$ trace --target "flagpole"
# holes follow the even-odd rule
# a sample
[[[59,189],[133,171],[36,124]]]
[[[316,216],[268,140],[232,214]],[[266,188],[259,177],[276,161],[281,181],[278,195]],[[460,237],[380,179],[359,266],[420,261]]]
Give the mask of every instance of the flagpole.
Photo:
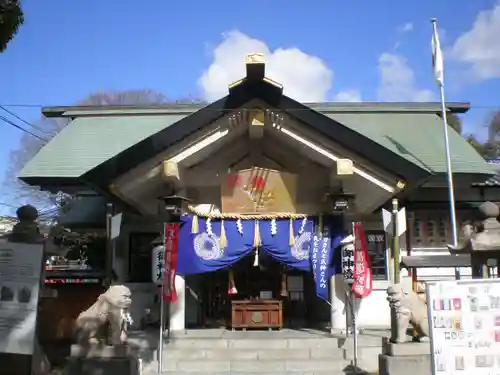
[[[441,111],[442,115],[446,157],[446,165],[448,185],[449,201],[450,206],[451,226],[453,245],[458,247],[457,223],[455,206],[454,185],[451,162],[448,131],[447,112],[445,102],[444,82],[443,77],[439,85],[440,91]],[[435,45],[436,50],[439,49],[439,54],[441,54],[437,31],[437,19],[430,19],[433,26],[433,35],[435,39],[436,47]],[[458,268],[455,268],[455,279],[460,280],[460,272]],[[442,56],[438,57],[442,59]]]

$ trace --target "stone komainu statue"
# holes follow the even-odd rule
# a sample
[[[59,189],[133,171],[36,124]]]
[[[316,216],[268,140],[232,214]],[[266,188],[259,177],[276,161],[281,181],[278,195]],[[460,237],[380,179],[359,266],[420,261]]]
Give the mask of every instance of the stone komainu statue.
[[[395,343],[401,343],[406,342],[407,332],[410,323],[415,328],[418,335],[418,339],[425,337],[429,337],[429,324],[426,305],[422,300],[418,298],[417,294],[412,291],[408,292],[404,291],[400,284],[394,284],[387,289],[387,299],[391,308],[394,309],[396,316],[396,328],[390,340]]]
[[[106,292],[100,295],[95,303],[79,315],[75,323],[76,333],[76,340],[78,344],[83,346],[108,344],[113,345],[125,344],[127,340],[127,333],[128,325],[133,323],[129,313],[129,309],[132,301],[130,289],[122,285],[113,285]]]

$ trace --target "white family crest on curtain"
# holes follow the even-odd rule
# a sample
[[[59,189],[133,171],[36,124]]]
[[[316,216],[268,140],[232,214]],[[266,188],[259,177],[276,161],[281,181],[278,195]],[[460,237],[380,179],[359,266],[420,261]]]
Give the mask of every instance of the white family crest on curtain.
[[[221,248],[220,239],[217,235],[213,234],[209,234],[206,232],[202,232],[195,236],[193,240],[193,245],[196,255],[200,258],[207,261],[212,260],[217,260],[223,257],[224,253],[223,249]]]
[[[291,247],[291,255],[296,259],[300,261],[309,259],[310,250],[312,237],[312,233],[304,231],[300,235],[295,236],[294,243]]]

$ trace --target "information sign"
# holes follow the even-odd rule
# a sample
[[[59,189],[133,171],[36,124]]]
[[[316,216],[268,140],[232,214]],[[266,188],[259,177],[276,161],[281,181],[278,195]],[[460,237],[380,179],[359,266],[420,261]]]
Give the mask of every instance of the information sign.
[[[33,354],[37,313],[42,273],[43,251],[43,245],[5,242],[0,242],[0,352],[16,354]]]
[[[434,374],[445,374],[481,375],[500,374],[500,279],[444,281],[431,283],[427,283],[426,291],[428,304],[428,313],[430,325],[432,369]]]

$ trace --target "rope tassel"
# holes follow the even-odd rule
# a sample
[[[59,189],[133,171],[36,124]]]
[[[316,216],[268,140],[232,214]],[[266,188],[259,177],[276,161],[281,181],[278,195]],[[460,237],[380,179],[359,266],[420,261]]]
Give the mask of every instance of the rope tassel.
[[[259,224],[259,220],[255,220],[254,229],[254,241],[253,246],[255,249],[255,254],[253,266],[257,267],[258,265],[259,267],[259,248],[261,244],[260,228]]]
[[[191,229],[191,233],[194,234],[195,234],[199,233],[199,229],[198,216],[196,215],[194,215],[192,219]]]
[[[227,246],[227,240],[226,233],[224,225],[224,220],[221,220],[221,225],[220,240],[220,244],[222,249],[226,248]]]
[[[253,248],[257,248],[261,246],[261,238],[260,233],[259,220],[255,220],[254,229],[254,237]]]
[[[291,217],[289,220],[289,246],[294,246],[295,244],[295,240],[293,226],[293,220]]]

